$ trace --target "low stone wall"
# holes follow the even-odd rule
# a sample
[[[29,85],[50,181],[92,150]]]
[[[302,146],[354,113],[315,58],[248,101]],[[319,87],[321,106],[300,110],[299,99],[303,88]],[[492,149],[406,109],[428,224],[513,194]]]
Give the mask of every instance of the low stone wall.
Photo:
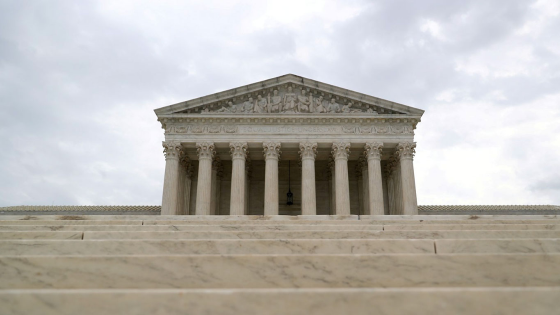
[[[419,210],[419,214],[430,215],[560,215],[560,206],[548,205],[425,205],[421,206],[418,206]]]
[[[22,206],[0,207],[0,215],[159,215],[161,211],[161,206],[146,206],[141,205],[137,206]],[[419,207],[419,214],[424,215],[560,215],[560,206],[548,205],[424,205]]]
[[[161,206],[147,206],[143,205],[135,206],[28,206],[22,205],[24,206],[0,207],[0,215],[159,215],[161,211]]]

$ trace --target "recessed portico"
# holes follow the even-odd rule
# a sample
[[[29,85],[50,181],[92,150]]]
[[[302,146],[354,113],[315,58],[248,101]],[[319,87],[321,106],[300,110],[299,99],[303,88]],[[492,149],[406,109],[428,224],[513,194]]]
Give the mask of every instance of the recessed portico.
[[[413,132],[424,111],[292,75],[282,77],[155,110],[165,132],[166,169],[161,214],[222,215],[288,215],[417,214],[413,161],[415,146]],[[285,201],[289,185],[294,195],[294,204],[288,206]]]

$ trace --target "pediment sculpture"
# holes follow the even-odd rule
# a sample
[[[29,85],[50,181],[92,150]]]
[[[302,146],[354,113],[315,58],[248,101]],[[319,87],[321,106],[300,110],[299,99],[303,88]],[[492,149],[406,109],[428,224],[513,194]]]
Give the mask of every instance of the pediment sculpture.
[[[364,113],[377,114],[377,111],[373,110],[369,104],[361,103],[355,104],[349,99],[346,104],[338,104],[336,96],[331,95],[330,99],[325,99],[323,95],[313,95],[303,88],[300,90],[294,90],[293,86],[288,86],[285,92],[281,93],[278,88],[274,88],[271,92],[261,91],[261,93],[256,93],[256,98],[250,95],[243,97],[226,101],[220,108],[213,110],[206,106],[200,113],[233,114],[248,114],[255,113],[259,114],[274,113],[313,113],[317,114],[328,113]]]

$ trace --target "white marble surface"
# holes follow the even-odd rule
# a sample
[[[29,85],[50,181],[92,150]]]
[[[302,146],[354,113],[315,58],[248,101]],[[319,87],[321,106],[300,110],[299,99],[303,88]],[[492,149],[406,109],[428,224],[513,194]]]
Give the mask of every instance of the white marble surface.
[[[352,230],[381,231],[384,227],[381,225],[328,225],[324,224],[320,225],[305,225],[301,224],[293,225],[287,225],[284,224],[280,225],[145,225],[141,226],[133,225],[70,225],[54,226],[32,225],[14,225],[0,226],[0,231],[302,231],[325,230],[335,231]]]
[[[560,239],[503,239],[499,240],[435,240],[437,252],[442,254],[451,253],[466,253],[470,254],[481,253],[560,253]]]
[[[1,276],[0,289],[27,289],[56,288],[61,289],[84,288],[277,288],[394,287],[478,287],[501,286],[560,286],[560,254],[479,254],[475,255],[447,254],[430,255],[420,254],[389,254],[385,255],[223,255],[153,256],[22,256],[16,257],[0,256]]]
[[[378,314],[414,314],[419,315],[450,314],[543,315],[557,314],[560,297],[560,287],[517,287],[515,288],[400,288],[290,289],[215,289],[209,290],[199,289],[119,290],[10,290],[0,291],[0,303],[7,314],[20,315],[73,315],[126,314],[133,315],[156,314],[182,315],[187,313],[192,314],[260,314],[283,315],[287,314],[302,315],[316,314],[321,315],[337,315],[344,314],[363,315]]]
[[[296,221],[309,219],[314,220],[359,220],[357,215],[348,216],[328,216],[324,215],[312,216],[261,216],[257,215],[249,216],[201,216],[187,215],[178,216],[172,215],[170,216],[160,215],[58,215],[0,215],[0,221],[34,221],[57,220],[91,220],[95,221],[100,220],[108,221],[113,220],[125,220],[129,222],[132,220],[175,220],[180,221],[203,220],[269,220],[273,219],[282,220],[292,220]],[[460,221],[465,223],[490,220],[493,222],[506,221],[526,221],[529,223],[538,220],[543,220],[548,223],[555,220],[560,222],[560,216],[554,215],[479,215],[475,216],[471,215],[416,215],[412,216],[408,215],[360,215],[359,219],[363,221],[380,220],[386,221],[409,220],[417,222],[422,220],[427,221],[441,220],[448,221]]]
[[[0,232],[0,240],[7,240],[30,239],[63,239],[82,240],[83,232],[79,231],[50,232],[48,231],[7,231],[5,232]]]
[[[560,224],[412,224],[410,225],[385,225],[383,230],[560,230]]]
[[[434,254],[434,240],[308,240],[296,239],[294,240],[109,240],[59,241],[31,240],[0,241],[0,256],[39,255],[177,255],[248,254],[269,254],[281,255],[304,254],[382,254],[395,253]]]
[[[505,239],[510,238],[514,239],[523,238],[560,238],[560,231],[533,231],[529,230],[525,231],[461,231],[338,231],[316,230],[314,231],[230,231],[226,232],[220,231],[198,231],[186,232],[182,231],[170,232],[149,232],[117,231],[85,231],[83,239]],[[6,233],[28,233],[26,232],[3,232]],[[64,233],[62,232],[41,232],[44,233]]]
[[[0,220],[0,225],[142,225],[142,220]]]

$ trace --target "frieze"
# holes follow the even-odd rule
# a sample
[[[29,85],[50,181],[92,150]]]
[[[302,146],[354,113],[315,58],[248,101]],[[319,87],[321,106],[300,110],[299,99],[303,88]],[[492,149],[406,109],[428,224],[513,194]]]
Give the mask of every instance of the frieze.
[[[238,133],[245,134],[364,134],[414,134],[414,127],[410,125],[400,124],[366,125],[368,126],[358,125],[315,125],[302,126],[300,125],[288,125],[270,126],[264,125],[256,126],[240,125],[242,126],[230,125],[219,125],[192,125],[188,126],[174,125],[166,127],[166,134],[234,134]]]

